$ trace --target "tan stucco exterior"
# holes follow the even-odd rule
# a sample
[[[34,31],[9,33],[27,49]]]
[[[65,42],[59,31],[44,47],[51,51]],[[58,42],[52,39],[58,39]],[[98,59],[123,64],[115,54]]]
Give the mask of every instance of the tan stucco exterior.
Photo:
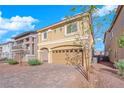
[[[52,25],[39,30],[38,31],[38,59],[42,61],[42,57],[43,51],[41,50],[46,49],[48,50],[48,63],[56,63],[65,64],[67,63],[65,59],[66,59],[67,55],[66,57],[66,52],[68,52],[68,54],[72,56],[76,50],[77,49],[79,51],[80,46],[73,43],[77,40],[74,39],[79,36],[79,34],[82,39],[83,40],[86,34],[90,35],[89,36],[90,38],[89,42],[90,44],[90,50],[91,48],[90,52],[91,54],[93,42],[93,39],[91,31],[89,31],[89,34],[88,32],[87,34],[87,30],[90,30],[91,22],[90,17],[91,16],[87,13],[83,14],[80,14],[69,19],[66,19],[62,21]],[[67,25],[71,24],[69,23],[73,23],[76,22],[77,24],[77,31],[69,34],[66,33],[67,29]],[[42,40],[42,34],[45,32],[47,32],[47,38],[46,40]],[[79,55],[82,55],[83,58],[83,53],[81,52],[80,51]],[[91,61],[91,57],[90,55],[90,59]],[[83,43],[85,43],[84,41]],[[85,60],[84,58],[83,60]],[[59,51],[56,51],[57,50]]]
[[[119,6],[117,10],[117,15],[112,26],[109,31],[106,32],[105,43],[105,51],[108,52],[108,56],[109,56],[111,62],[115,62],[119,60],[120,59],[124,59],[124,48],[119,48],[118,41],[121,35],[124,34],[124,6]]]

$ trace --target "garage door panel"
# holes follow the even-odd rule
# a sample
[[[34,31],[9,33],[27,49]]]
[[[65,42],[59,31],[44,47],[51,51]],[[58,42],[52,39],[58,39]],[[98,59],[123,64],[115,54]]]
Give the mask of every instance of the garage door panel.
[[[76,63],[74,62],[78,63],[81,63],[82,61],[82,51],[81,51],[78,49],[66,49],[64,50],[53,50],[52,53],[52,62],[55,63],[59,64],[63,64]]]

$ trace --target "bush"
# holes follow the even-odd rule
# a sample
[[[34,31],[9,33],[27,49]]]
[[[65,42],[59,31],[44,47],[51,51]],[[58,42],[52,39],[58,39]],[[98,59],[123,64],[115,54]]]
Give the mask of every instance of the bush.
[[[38,65],[44,64],[43,63],[36,59],[32,59],[28,61],[28,64],[33,66]]]
[[[124,46],[124,35],[120,36],[120,37],[118,41],[118,44],[120,48],[123,48]]]
[[[124,60],[119,60],[119,61],[114,64],[114,65],[118,70],[118,74],[122,76],[124,76]]]
[[[12,59],[8,59],[7,58],[6,63],[13,65],[18,64],[18,62],[16,60]]]

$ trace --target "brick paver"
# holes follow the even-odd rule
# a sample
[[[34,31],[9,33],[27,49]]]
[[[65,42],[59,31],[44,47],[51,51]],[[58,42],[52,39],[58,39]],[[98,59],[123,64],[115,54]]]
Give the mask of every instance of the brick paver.
[[[123,88],[124,86],[124,79],[117,75],[117,70],[113,68],[112,69],[112,65],[104,63],[100,64],[93,64],[92,68],[90,72],[90,78],[89,83],[74,67],[70,66],[53,64],[45,64],[38,66],[30,66],[26,65],[20,66],[21,65],[16,65],[0,64],[0,87],[11,88],[31,88],[35,87],[40,88],[61,88],[65,87],[82,88],[87,87],[106,88]]]
[[[20,88],[31,87],[29,88],[35,87],[40,88],[38,87],[45,88],[43,87],[47,88],[60,87],[60,88],[65,87],[87,87],[87,82],[85,78],[80,75],[80,73],[76,71],[73,67],[69,66],[62,65],[50,64],[45,64],[38,66],[24,66],[16,65],[0,64],[0,87],[13,88],[15,87]]]

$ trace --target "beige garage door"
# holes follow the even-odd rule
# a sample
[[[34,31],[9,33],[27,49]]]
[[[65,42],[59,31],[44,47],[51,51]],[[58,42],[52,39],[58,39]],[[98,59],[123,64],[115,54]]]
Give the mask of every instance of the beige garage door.
[[[64,50],[60,49],[62,50],[58,49],[57,50],[53,50],[52,53],[52,61],[53,63],[62,64],[67,64],[78,63],[83,64],[82,61],[83,57],[82,54],[83,56],[83,51],[80,49],[62,49]]]

